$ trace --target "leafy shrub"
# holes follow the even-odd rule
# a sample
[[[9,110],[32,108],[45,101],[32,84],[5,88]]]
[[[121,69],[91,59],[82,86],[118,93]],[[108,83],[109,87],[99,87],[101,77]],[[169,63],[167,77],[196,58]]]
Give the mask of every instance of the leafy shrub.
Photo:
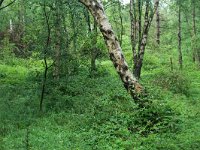
[[[0,52],[0,59],[2,59],[7,60],[5,59],[10,60],[7,58],[12,58],[14,55],[13,50],[15,47],[15,45],[9,42],[9,38],[7,37],[3,39],[2,43],[3,47],[2,45],[2,50]]]
[[[140,107],[134,108],[134,116],[132,120],[128,123],[128,127],[130,131],[131,132],[135,134],[135,133],[139,133],[141,135],[146,137],[152,134],[167,133],[175,133],[180,131],[181,129],[182,122],[179,111],[174,109],[173,108],[167,100],[172,97],[172,93],[168,91],[164,92],[161,88],[155,86],[155,85],[151,86],[149,85],[146,91],[147,95],[140,100],[143,106],[139,105],[138,106]]]
[[[142,126],[144,128],[140,130],[140,134],[141,133],[145,135],[149,133],[154,133],[171,132],[175,132],[179,131],[179,125],[180,121],[181,120],[177,119],[178,113],[175,112],[169,105],[157,103],[153,103],[150,107],[138,110],[138,114],[136,114],[135,124],[138,125],[138,124]]]
[[[150,134],[150,133],[154,133],[173,132],[178,132],[180,129],[179,124],[181,121],[178,117],[179,114],[173,110],[170,106],[164,103],[152,101],[151,100],[147,106],[143,108],[139,108],[135,110],[135,116],[133,121],[129,122],[129,130],[134,133],[138,131],[141,135],[146,136]]]
[[[172,91],[172,92],[178,94],[176,93],[186,94],[184,95],[189,95],[189,91],[190,83],[189,78],[188,78],[183,74],[179,72],[161,72],[156,75],[156,79],[154,81],[155,84],[162,87],[162,88]]]
[[[143,68],[145,70],[151,70],[155,69],[159,67],[158,65],[159,63],[158,64],[159,60],[158,57],[154,56],[145,56]]]

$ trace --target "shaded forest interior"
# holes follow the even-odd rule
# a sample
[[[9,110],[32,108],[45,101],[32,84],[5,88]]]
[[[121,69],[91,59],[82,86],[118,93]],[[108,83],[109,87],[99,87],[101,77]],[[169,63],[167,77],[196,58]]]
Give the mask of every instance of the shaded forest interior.
[[[200,146],[200,42],[200,0],[100,0],[41,0],[0,0],[0,150],[67,150],[91,150],[95,149],[122,150],[199,150]]]

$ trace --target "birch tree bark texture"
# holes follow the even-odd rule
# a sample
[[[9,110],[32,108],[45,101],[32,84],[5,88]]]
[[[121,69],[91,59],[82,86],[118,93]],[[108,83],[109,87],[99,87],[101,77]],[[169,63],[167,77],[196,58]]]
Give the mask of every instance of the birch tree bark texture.
[[[143,91],[143,87],[138,83],[138,81],[133,75],[129,69],[129,68],[122,52],[122,50],[119,42],[114,32],[113,31],[112,27],[104,11],[103,5],[99,1],[95,0],[79,0],[79,2],[80,2],[87,7],[96,20],[96,21],[103,36],[109,52],[110,59],[113,63],[114,66],[124,85],[124,86],[126,89],[131,95],[135,102],[138,102],[139,98],[139,95],[141,95]]]

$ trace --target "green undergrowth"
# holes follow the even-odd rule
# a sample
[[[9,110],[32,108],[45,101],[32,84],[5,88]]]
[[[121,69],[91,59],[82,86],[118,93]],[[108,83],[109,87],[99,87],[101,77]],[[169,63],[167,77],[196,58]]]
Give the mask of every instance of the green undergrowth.
[[[163,61],[156,53],[153,55],[146,55],[141,82],[146,88],[147,94],[145,108],[139,108],[127,93],[123,87],[112,65],[109,61],[102,61],[98,63],[98,70],[91,76],[88,69],[80,66],[78,72],[69,76],[61,78],[59,82],[52,79],[51,72],[48,75],[47,85],[45,93],[44,106],[43,113],[39,112],[39,101],[41,92],[42,72],[43,66],[41,61],[17,59],[6,63],[0,63],[0,127],[0,149],[5,150],[14,150],[23,149],[42,150],[46,149],[50,150],[81,149],[79,150],[101,149],[154,150],[160,149],[165,150],[197,150],[200,146],[200,116],[200,112],[199,108],[200,104],[200,95],[199,91],[200,87],[200,72],[196,66],[191,63],[185,64],[185,69],[181,71],[170,71],[170,67],[167,61]],[[127,54],[127,59],[131,61],[128,51]]]

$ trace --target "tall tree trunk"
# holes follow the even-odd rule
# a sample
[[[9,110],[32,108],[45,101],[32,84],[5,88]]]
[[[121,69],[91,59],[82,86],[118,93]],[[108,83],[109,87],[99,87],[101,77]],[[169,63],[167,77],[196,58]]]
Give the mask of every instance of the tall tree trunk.
[[[73,38],[72,36],[73,42],[72,40],[73,43],[73,48],[75,53],[77,50],[77,34],[76,21],[76,17],[73,10],[69,4],[70,11],[71,21],[71,27],[73,30]]]
[[[138,102],[139,99],[138,94],[140,94],[143,90],[142,91],[142,86],[139,84],[137,80],[133,75],[129,69],[126,61],[125,60],[120,44],[116,36],[113,31],[112,27],[104,11],[104,9],[101,3],[96,0],[90,1],[92,0],[78,0],[87,7],[96,20],[100,30],[103,36],[109,51],[110,58],[113,63],[114,66],[121,79],[122,83],[123,81],[124,86],[131,95],[136,102]]]
[[[148,19],[149,13],[150,2],[148,1],[146,1],[146,8],[145,15],[144,28],[143,32],[142,39],[139,44],[140,45],[140,49],[138,49],[137,60],[135,64],[134,65],[134,75],[137,76],[135,77],[139,79],[141,75],[141,71],[143,63],[143,59],[145,47],[147,42],[148,31],[149,17]]]
[[[150,0],[147,0],[146,3],[145,17],[143,31],[141,40],[139,44],[140,49],[138,49],[137,58],[136,62],[135,60],[134,69],[134,74],[137,79],[139,79],[141,75],[141,71],[143,63],[144,53],[145,55],[145,50],[147,42],[148,35],[151,24],[152,21],[155,13],[158,7],[158,0],[155,0],[154,7],[153,11],[149,14],[150,8]]]
[[[137,33],[136,26],[137,24],[136,11],[135,7],[136,3],[135,5],[135,0],[130,0],[130,12],[131,28],[131,43],[133,58],[133,64],[136,64],[137,58],[136,48],[137,42]]]
[[[120,45],[122,45],[123,39],[123,34],[124,30],[123,23],[122,10],[122,8],[120,0],[118,0],[118,8],[119,12],[120,24],[120,32],[119,37]]]
[[[196,38],[197,33],[196,24],[196,5],[195,0],[192,0],[192,18],[193,26],[192,24],[193,28],[193,38],[192,36],[193,40],[193,60],[195,63],[196,59],[200,65],[200,50],[196,47],[197,41],[197,36]]]
[[[193,29],[192,45],[193,47],[192,46],[193,54],[193,60],[195,63],[196,59],[196,47],[194,46],[196,42],[196,19],[195,21],[196,15],[195,0],[192,0],[192,15]]]
[[[193,12],[193,9],[192,11],[192,30],[191,30],[189,18],[188,13],[184,12],[186,13],[184,13],[188,28],[190,34],[191,42],[192,56],[193,61],[195,64],[196,58],[196,51],[194,50],[196,50],[195,46],[196,38],[196,31],[195,33],[196,29],[195,20],[194,21],[195,17],[193,14],[195,12]],[[193,7],[193,3],[192,1],[192,5]]]
[[[124,29],[123,24],[122,10],[121,6],[122,8],[120,0],[119,0],[116,2],[116,6],[114,2],[114,8],[113,6],[112,13],[115,14],[116,12],[116,8],[118,11],[118,15],[113,15],[113,20],[115,24],[116,29],[116,33],[120,44],[121,46],[122,44],[123,41],[122,41]]]
[[[181,12],[180,7],[181,7],[179,2],[178,15],[178,47],[179,57],[179,61],[180,69],[182,69],[182,55],[181,42],[182,38],[181,40]]]
[[[60,0],[59,0],[55,2],[56,7],[55,14],[55,37],[56,35],[55,44],[55,51],[54,62],[55,60],[54,67],[54,71],[53,73],[54,79],[58,80],[60,77],[60,72],[61,66],[60,62],[61,58],[61,39],[62,35],[61,37],[62,19],[61,10],[62,4]]]
[[[138,46],[138,50],[140,50],[141,44],[140,46],[142,35],[142,5],[143,5],[141,0],[138,0],[138,4],[137,2],[138,6],[138,42],[139,42]]]
[[[157,29],[156,34],[156,41],[159,46],[160,42],[160,18],[159,5],[159,0],[158,2],[158,7],[156,13],[156,25]]]
[[[47,77],[48,69],[49,68],[47,62],[47,53],[50,45],[51,31],[49,21],[49,17],[48,13],[47,15],[46,6],[44,2],[44,6],[43,8],[45,20],[47,28],[47,35],[46,44],[44,48],[44,58],[43,56],[44,61],[44,65],[45,65],[43,77],[42,86],[40,101],[40,111],[44,110],[43,109],[43,103],[45,94],[46,86]]]

